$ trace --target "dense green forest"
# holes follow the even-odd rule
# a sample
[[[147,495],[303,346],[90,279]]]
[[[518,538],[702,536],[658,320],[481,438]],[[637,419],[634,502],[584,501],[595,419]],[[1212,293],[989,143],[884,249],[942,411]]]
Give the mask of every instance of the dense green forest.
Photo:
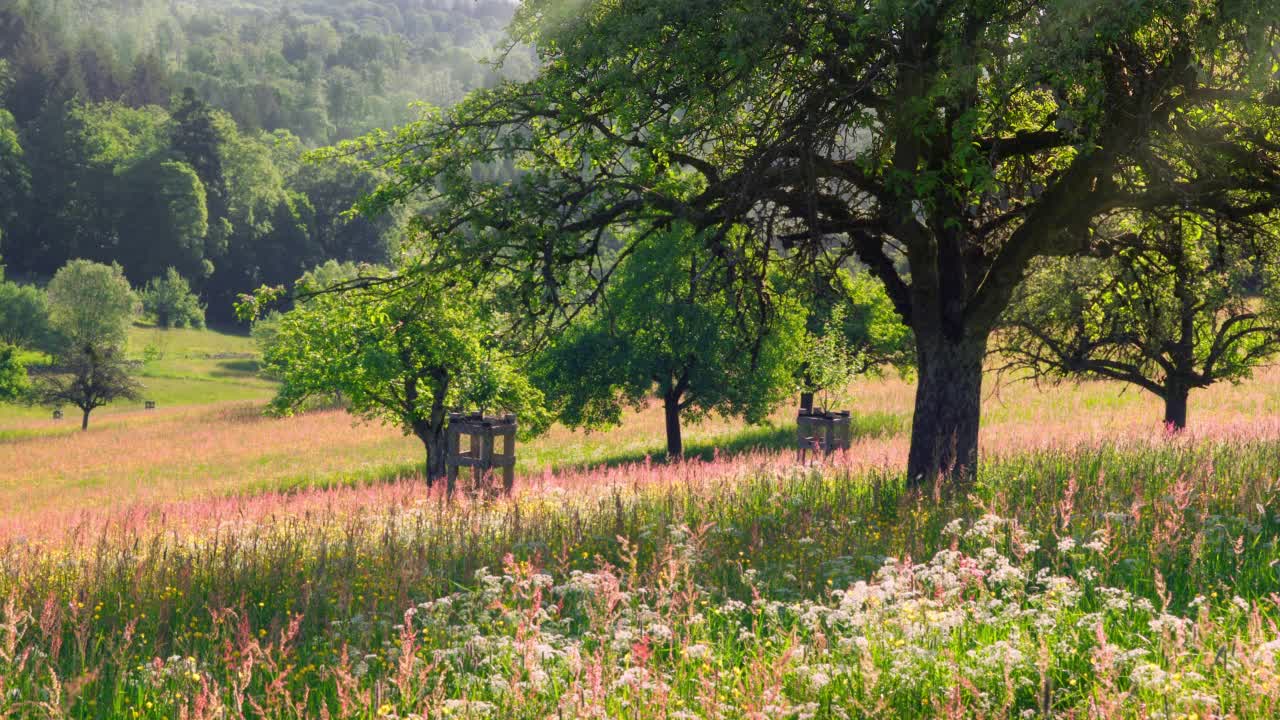
[[[343,211],[382,179],[376,171],[341,161],[312,166],[302,160],[307,150],[411,119],[415,100],[445,106],[503,73],[528,74],[532,63],[528,53],[511,53],[500,68],[492,64],[513,8],[504,0],[397,0],[288,2],[275,0],[0,0],[0,255],[11,277],[46,278],[71,258],[119,262],[137,286],[174,266],[203,295],[213,320],[229,320],[234,296],[263,284],[287,282],[325,259],[385,262],[395,245],[396,218],[349,219]]]

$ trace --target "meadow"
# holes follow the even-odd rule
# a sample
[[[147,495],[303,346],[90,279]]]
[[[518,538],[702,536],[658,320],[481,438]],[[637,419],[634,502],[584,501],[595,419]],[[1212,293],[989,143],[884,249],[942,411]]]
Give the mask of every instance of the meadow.
[[[772,427],[745,429],[715,418],[690,429],[696,456],[681,464],[656,463],[662,418],[655,408],[636,413],[616,432],[585,434],[559,428],[522,445],[518,488],[510,498],[441,497],[414,476],[420,445],[331,410],[280,421],[259,415],[271,385],[251,374],[214,379],[225,340],[195,335],[147,368],[147,381],[208,377],[261,395],[218,402],[179,388],[156,412],[114,408],[86,435],[49,429],[45,418],[7,416],[2,426],[20,429],[0,445],[0,718],[457,718],[788,718],[933,717],[1270,718],[1280,713],[1280,420],[1280,372],[1264,369],[1253,381],[1193,395],[1191,431],[1175,438],[1159,427],[1159,404],[1109,385],[993,387],[985,406],[986,461],[975,485],[959,493],[905,491],[899,475],[911,398],[908,379],[869,379],[851,387],[845,401],[858,417],[854,449],[804,468],[786,448],[793,432],[780,411]]]
[[[246,336],[209,331],[165,330],[139,326],[132,330],[128,353],[141,364],[140,379],[159,409],[146,412],[139,403],[123,402],[95,411],[89,433],[80,433],[74,417],[54,422],[46,409],[0,404],[0,533],[0,537],[33,539],[62,534],[66,528],[123,516],[166,516],[204,500],[357,486],[416,478],[424,458],[421,443],[390,428],[356,421],[342,411],[323,410],[288,419],[266,418],[262,411],[275,385],[257,374],[256,347]],[[1160,404],[1144,394],[1101,382],[1050,387],[991,381],[984,410],[984,438],[991,451],[1097,442],[1108,438],[1159,433]],[[604,432],[575,432],[557,426],[545,435],[520,442],[518,470],[521,476],[638,462],[663,456],[661,409],[655,406],[629,414],[623,426]],[[850,455],[863,467],[896,467],[905,456],[912,397],[912,381],[892,375],[858,381],[837,403],[854,409],[856,448]],[[1198,425],[1249,424],[1280,408],[1280,369],[1264,369],[1250,382],[1198,392],[1192,399],[1192,433]],[[792,447],[794,423],[783,408],[763,427],[743,427],[739,421],[713,418],[691,425],[686,432],[689,454],[703,459],[753,450],[776,451]]]

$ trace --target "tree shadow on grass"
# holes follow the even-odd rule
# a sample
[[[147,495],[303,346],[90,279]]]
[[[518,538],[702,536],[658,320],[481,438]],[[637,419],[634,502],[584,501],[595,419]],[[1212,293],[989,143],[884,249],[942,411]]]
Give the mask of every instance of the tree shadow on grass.
[[[236,359],[232,360],[221,360],[216,363],[216,369],[209,372],[210,377],[221,378],[232,378],[257,377],[261,366],[259,361],[252,359]]]
[[[797,447],[797,430],[794,421],[783,424],[747,427],[736,433],[692,441],[686,444],[685,459],[713,460],[717,457],[729,457],[756,452],[794,451]],[[886,437],[904,432],[908,425],[908,417],[890,413],[871,413],[851,416],[851,434],[853,440]],[[643,462],[647,458],[653,462],[666,462],[664,445],[659,444],[647,451],[621,453],[592,461],[557,463],[552,465],[552,471],[587,470],[598,467],[612,467]]]
[[[290,493],[348,487],[361,487],[422,479],[423,463],[407,462],[326,475],[305,474],[293,477],[263,481],[250,486],[238,488],[230,494],[243,495],[264,492]],[[736,433],[691,442],[686,447],[686,459],[710,460],[757,452],[795,451],[797,445],[796,425],[789,422],[785,424],[747,427]],[[889,413],[872,413],[850,417],[853,440],[886,437],[903,432],[907,426],[908,417]],[[655,445],[652,451],[626,452],[591,461],[553,463],[550,467],[552,472],[588,471],[594,468],[608,468],[645,462],[646,458],[655,463],[666,463],[662,445]],[[245,422],[271,420],[247,407],[238,410]],[[540,473],[543,469],[518,466],[518,474]]]

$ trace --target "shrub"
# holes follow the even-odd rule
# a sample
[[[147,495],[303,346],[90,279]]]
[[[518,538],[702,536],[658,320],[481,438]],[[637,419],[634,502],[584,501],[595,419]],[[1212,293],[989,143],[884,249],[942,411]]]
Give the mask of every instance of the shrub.
[[[0,281],[0,343],[33,349],[46,349],[53,336],[50,329],[48,303],[44,292],[38,288],[9,281]]]
[[[18,356],[16,347],[0,342],[0,402],[14,401],[24,397],[29,387],[28,375],[24,364]]]
[[[153,318],[161,328],[178,328],[189,327],[201,329],[205,328],[205,309],[191,289],[189,283],[173,268],[169,268],[164,275],[150,280],[141,294],[144,311]]]

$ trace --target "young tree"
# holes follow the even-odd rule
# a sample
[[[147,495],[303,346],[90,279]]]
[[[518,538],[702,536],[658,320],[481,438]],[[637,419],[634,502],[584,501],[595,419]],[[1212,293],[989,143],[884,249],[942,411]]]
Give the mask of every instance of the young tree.
[[[913,331],[918,381],[908,467],[913,485],[946,473],[968,479],[976,468],[982,380],[989,336],[1035,257],[1081,255],[1097,219],[1122,208],[1212,207],[1244,216],[1276,207],[1275,89],[1271,36],[1280,24],[1280,12],[1271,0],[1220,3],[1156,2],[1118,3],[847,0],[625,0],[581,3],[525,0],[513,26],[514,40],[539,49],[538,76],[481,90],[443,114],[433,112],[390,139],[375,136],[367,145],[395,176],[362,206],[371,213],[415,195],[434,209],[419,217],[418,235],[433,260],[426,272],[518,268],[510,294],[551,334],[598,294],[631,249],[608,241],[684,219],[697,225],[714,253],[726,232],[745,227],[768,252],[732,258],[736,272],[762,282],[782,264],[798,272],[827,250],[854,256],[883,281],[896,310]],[[520,181],[496,184],[472,170],[507,162],[525,169]]]
[[[1280,240],[1268,233],[1233,232],[1221,222],[1183,212],[1162,217],[1116,218],[1110,239],[1095,239],[1094,248],[1099,257],[1043,260],[1018,293],[1005,318],[1007,330],[1000,337],[1000,350],[1010,369],[1029,371],[1033,378],[1104,378],[1132,384],[1160,397],[1165,403],[1164,423],[1178,430],[1186,426],[1189,391],[1223,381],[1238,381],[1280,350]]]
[[[281,317],[264,356],[264,369],[282,381],[272,408],[284,415],[298,410],[308,398],[340,393],[355,415],[390,423],[421,439],[426,451],[426,476],[429,485],[445,475],[447,416],[452,408],[518,411],[524,431],[535,432],[547,424],[542,398],[492,340],[492,318],[484,316],[479,298],[438,284],[427,291],[362,290],[322,294],[301,303]]]
[[[643,407],[652,397],[661,400],[664,410],[668,458],[683,456],[682,419],[715,412],[761,423],[791,389],[803,331],[804,313],[791,298],[773,296],[776,318],[767,328],[757,327],[755,316],[735,317],[732,284],[723,267],[688,226],[677,226],[668,232],[651,234],[619,269],[619,276],[589,320],[571,328],[541,357],[538,374],[546,396],[555,399],[559,418],[571,427],[617,425],[624,406]]]
[[[808,278],[788,289],[807,309],[805,349],[797,373],[802,392],[810,396],[822,393],[828,401],[832,392],[845,389],[857,376],[879,373],[888,365],[905,374],[912,366],[914,358],[911,331],[901,321],[881,282],[866,272],[839,268],[831,272]]]
[[[173,268],[168,268],[164,275],[151,279],[141,293],[141,301],[144,311],[156,319],[157,325],[167,329],[173,327],[181,328],[186,327],[201,329],[205,328],[205,310],[196,295],[191,291],[189,283]]]
[[[832,394],[849,386],[857,376],[871,369],[857,351],[849,347],[844,332],[847,309],[842,305],[836,305],[831,311],[821,332],[806,334],[804,361],[800,372],[802,387],[812,400],[813,396],[818,396],[820,407],[825,413],[833,409],[830,402]]]
[[[111,346],[96,347],[90,343],[72,347],[57,356],[54,365],[41,371],[35,381],[32,397],[39,404],[56,408],[67,404],[82,410],[82,430],[88,430],[91,411],[120,399],[139,400],[141,387],[130,375],[128,364],[119,348]]]
[[[100,357],[107,357],[106,349],[123,347],[129,327],[137,313],[139,306],[137,298],[119,265],[105,265],[85,260],[73,260],[56,273],[47,290],[51,327],[75,356],[85,355],[84,348],[89,347]]]

